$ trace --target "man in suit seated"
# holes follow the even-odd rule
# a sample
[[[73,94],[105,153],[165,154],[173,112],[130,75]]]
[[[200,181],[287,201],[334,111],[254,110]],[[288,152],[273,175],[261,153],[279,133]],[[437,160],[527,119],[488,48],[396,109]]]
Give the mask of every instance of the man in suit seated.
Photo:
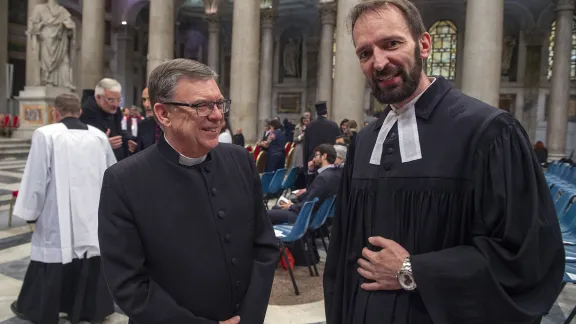
[[[312,162],[318,174],[314,179],[308,189],[304,193],[297,196],[293,201],[286,202],[282,202],[267,213],[273,225],[286,223],[291,224],[295,222],[299,212],[305,202],[318,198],[315,208],[316,209],[321,205],[324,200],[332,196],[336,195],[342,174],[342,168],[335,167],[334,164],[337,156],[335,148],[330,144],[320,144],[314,151]]]

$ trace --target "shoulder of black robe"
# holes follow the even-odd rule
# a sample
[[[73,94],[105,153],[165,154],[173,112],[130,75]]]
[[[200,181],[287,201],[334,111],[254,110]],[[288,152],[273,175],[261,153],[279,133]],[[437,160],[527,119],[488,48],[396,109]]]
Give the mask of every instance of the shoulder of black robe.
[[[419,292],[434,323],[530,323],[535,319],[547,313],[559,294],[564,270],[564,252],[558,220],[548,186],[527,135],[521,125],[510,114],[504,113],[488,121],[472,150],[474,155],[472,177],[474,184],[474,212],[472,216],[471,245],[454,247],[449,249],[412,256],[412,267]],[[485,105],[489,109],[495,109]]]

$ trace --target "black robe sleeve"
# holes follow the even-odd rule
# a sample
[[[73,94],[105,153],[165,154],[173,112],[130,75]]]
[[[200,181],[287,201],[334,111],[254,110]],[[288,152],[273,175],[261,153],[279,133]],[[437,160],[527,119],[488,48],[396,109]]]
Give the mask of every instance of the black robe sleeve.
[[[440,251],[412,256],[412,264],[415,280],[424,303],[434,323],[530,323],[547,313],[560,292],[564,268],[564,252],[559,225],[551,196],[539,164],[533,152],[527,136],[521,126],[509,114],[502,114],[493,120],[479,138],[474,155],[473,177],[474,185],[474,213],[471,218],[470,245],[456,247]]]
[[[351,143],[347,153],[346,161],[343,172],[337,196],[335,200],[335,211],[333,219],[328,250],[323,279],[325,306],[326,323],[341,323],[340,312],[340,308],[343,303],[343,298],[342,294],[335,294],[336,286],[343,281],[343,272],[338,270],[339,266],[343,263],[345,249],[344,245],[346,241],[344,235],[347,231],[343,215],[348,209],[349,199],[350,183],[352,178],[355,144]]]
[[[241,323],[263,323],[266,313],[271,292],[276,267],[280,258],[279,240],[277,239],[264,205],[262,189],[260,177],[253,159],[246,150],[246,156],[250,164],[254,186],[254,202],[256,214],[254,216],[254,230],[253,263],[250,284],[244,298],[244,302],[240,312]]]
[[[145,265],[146,263],[144,249],[130,206],[126,199],[126,194],[116,174],[109,168],[104,176],[99,208],[99,240],[104,274],[113,298],[122,311],[137,324],[168,324],[179,323],[202,324],[213,324],[219,322],[197,317],[189,311],[179,306],[149,275]]]

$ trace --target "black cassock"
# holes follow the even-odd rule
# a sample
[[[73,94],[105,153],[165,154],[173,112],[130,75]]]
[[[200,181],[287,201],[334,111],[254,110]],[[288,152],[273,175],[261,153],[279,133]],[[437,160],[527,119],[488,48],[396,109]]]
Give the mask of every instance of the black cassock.
[[[230,144],[220,144],[208,154],[203,163],[188,167],[179,164],[179,154],[161,137],[157,144],[144,151],[118,163],[107,170],[104,177],[99,214],[99,238],[104,272],[115,302],[135,324],[214,323],[240,315],[242,323],[263,323],[268,303],[275,270],[279,256],[278,242],[264,208],[260,180],[254,162],[244,148]]]
[[[380,166],[369,164],[375,142],[388,110],[379,119],[362,130],[349,151],[338,198],[324,278],[325,301],[328,324],[372,324],[405,323],[466,324],[531,323],[547,313],[560,291],[564,268],[564,250],[554,206],[544,177],[525,132],[519,123],[508,114],[455,91],[444,78],[438,78],[415,104],[422,159],[402,164],[399,149],[397,123],[384,141]],[[366,291],[359,287],[365,280],[357,272],[357,261],[370,236],[380,236],[396,241],[410,252],[414,277],[418,287],[416,291]]]

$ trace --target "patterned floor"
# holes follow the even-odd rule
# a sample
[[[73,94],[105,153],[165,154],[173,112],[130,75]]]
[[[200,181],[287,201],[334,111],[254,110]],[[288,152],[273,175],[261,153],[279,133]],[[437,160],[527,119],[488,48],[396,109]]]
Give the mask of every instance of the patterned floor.
[[[27,324],[31,323],[15,318],[10,309],[10,305],[17,297],[29,262],[30,242],[31,233],[28,227],[21,219],[14,218],[12,227],[8,228],[8,212],[13,190],[18,190],[26,160],[13,158],[0,160],[0,324]],[[269,305],[265,324],[323,324],[325,320],[323,306],[323,301],[313,303],[291,306],[283,306]],[[566,287],[556,303],[542,323],[547,324],[562,324],[576,303],[576,287],[571,285]],[[105,324],[127,324],[127,317],[117,312],[107,320]],[[59,324],[67,324],[66,320],[62,319]],[[321,257],[325,255],[324,251],[320,251]]]

